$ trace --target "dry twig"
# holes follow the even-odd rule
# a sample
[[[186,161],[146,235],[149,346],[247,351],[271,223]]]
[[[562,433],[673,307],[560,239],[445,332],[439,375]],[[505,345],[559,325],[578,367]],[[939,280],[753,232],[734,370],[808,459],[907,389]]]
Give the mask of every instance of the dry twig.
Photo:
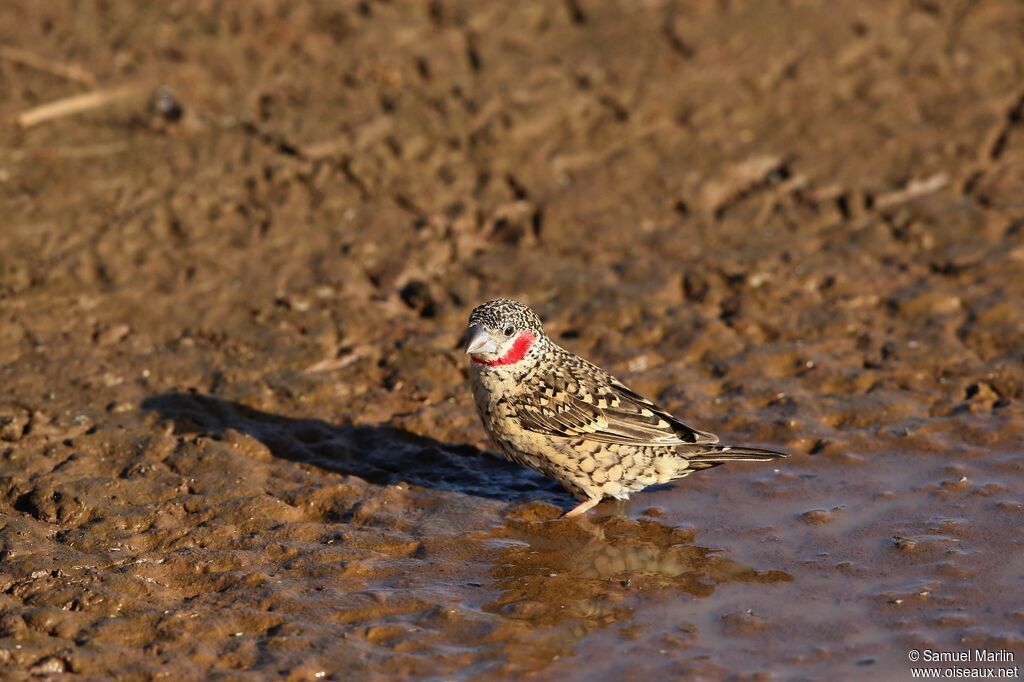
[[[38,106],[21,113],[17,118],[17,123],[23,128],[28,128],[41,123],[98,108],[135,96],[140,90],[135,87],[124,87],[115,89],[94,91],[60,99],[43,105]]]
[[[882,210],[911,201],[926,195],[939,191],[949,183],[949,177],[944,173],[938,173],[927,178],[911,181],[902,189],[876,196],[875,205],[877,209]]]
[[[85,69],[79,66],[49,59],[15,47],[0,45],[0,59],[48,73],[59,77],[91,87],[95,87],[97,83],[95,76]]]

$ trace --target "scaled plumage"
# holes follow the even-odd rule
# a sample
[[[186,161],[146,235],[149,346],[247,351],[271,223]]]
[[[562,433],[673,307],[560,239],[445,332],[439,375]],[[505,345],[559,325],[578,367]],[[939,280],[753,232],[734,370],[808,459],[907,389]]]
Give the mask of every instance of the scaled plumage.
[[[684,477],[693,472],[733,460],[766,461],[787,455],[776,451],[720,445],[715,435],[689,427],[596,366],[553,343],[544,332],[539,317],[524,304],[502,298],[481,305],[472,311],[467,332],[466,352],[471,356],[471,380],[475,401],[483,423],[492,440],[507,458],[553,477],[582,502],[566,516],[582,514],[606,497],[623,499],[645,487]]]

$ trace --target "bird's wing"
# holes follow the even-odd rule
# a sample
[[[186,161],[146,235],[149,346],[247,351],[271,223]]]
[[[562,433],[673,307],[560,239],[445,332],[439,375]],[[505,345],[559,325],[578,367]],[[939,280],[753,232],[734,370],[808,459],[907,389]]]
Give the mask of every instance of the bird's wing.
[[[522,387],[521,398],[514,407],[522,428],[547,435],[576,438],[612,444],[659,446],[689,444],[713,444],[718,442],[717,436],[687,426],[602,370],[573,356],[572,361],[557,363],[553,369],[536,373]]]

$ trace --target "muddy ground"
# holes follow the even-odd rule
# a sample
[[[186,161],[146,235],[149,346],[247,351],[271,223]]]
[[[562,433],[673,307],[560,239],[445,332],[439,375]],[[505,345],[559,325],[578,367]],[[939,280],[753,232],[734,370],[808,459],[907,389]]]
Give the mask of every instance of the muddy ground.
[[[0,664],[9,679],[66,672],[128,680],[285,679],[909,679],[908,650],[1007,649],[1024,658],[1024,48],[1024,5],[1007,2],[500,2],[93,2],[17,0],[0,6]],[[520,297],[542,313],[553,336],[699,427],[733,441],[792,451],[782,463],[724,466],[575,521],[556,519],[574,501],[547,481],[492,456],[472,406],[459,339],[471,306],[494,296]],[[97,106],[77,114],[36,107],[93,91]]]

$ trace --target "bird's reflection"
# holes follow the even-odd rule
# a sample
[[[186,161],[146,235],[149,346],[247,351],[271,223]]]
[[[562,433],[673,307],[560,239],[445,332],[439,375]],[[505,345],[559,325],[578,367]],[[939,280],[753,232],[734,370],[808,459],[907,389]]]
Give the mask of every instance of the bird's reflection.
[[[499,558],[491,570],[502,595],[487,608],[511,618],[525,618],[534,623],[554,624],[579,618],[585,631],[624,619],[637,603],[668,591],[696,598],[709,597],[719,586],[729,583],[773,583],[790,581],[791,576],[781,571],[756,569],[722,556],[719,550],[693,544],[694,534],[689,530],[672,528],[648,518],[632,520],[617,515],[601,519],[576,521],[547,521],[512,519],[501,532]]]

